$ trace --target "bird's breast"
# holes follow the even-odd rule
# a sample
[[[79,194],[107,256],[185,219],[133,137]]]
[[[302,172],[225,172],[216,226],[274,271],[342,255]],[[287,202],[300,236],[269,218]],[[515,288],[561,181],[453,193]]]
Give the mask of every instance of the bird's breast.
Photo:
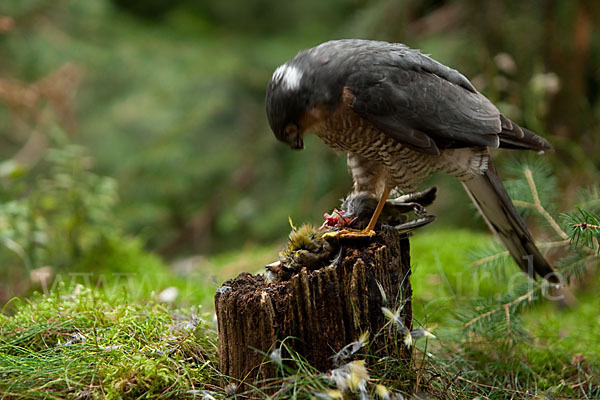
[[[316,133],[328,146],[337,151],[353,154],[369,161],[369,166],[375,164],[382,167],[384,174],[372,174],[385,181],[386,185],[399,188],[405,191],[413,191],[418,184],[429,176],[433,169],[434,162],[432,156],[415,151],[400,142],[393,139],[368,122],[353,113],[334,113],[324,123],[319,125]],[[353,173],[355,180],[358,175]]]
[[[369,161],[358,168],[362,169],[376,165],[382,167],[384,174],[371,174],[379,179],[384,179],[386,185],[398,188],[406,192],[411,192],[434,171],[444,172],[456,176],[460,179],[467,179],[473,175],[482,173],[487,167],[488,154],[486,148],[471,148],[442,150],[440,155],[430,155],[415,150],[392,138],[347,108],[340,107],[315,127],[315,133],[331,148],[338,151],[355,155]],[[357,185],[356,178],[359,174],[352,173]],[[368,186],[382,186],[373,184]]]

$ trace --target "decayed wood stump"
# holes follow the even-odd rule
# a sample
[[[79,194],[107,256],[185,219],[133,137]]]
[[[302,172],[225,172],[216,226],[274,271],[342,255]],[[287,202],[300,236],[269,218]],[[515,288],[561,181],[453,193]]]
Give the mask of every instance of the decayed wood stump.
[[[363,331],[369,331],[373,341],[370,350],[376,354],[382,350],[385,343],[396,336],[392,329],[381,329],[387,322],[381,308],[386,307],[393,310],[403,303],[401,318],[410,330],[412,323],[409,240],[391,228],[383,228],[374,239],[342,242],[342,257],[337,266],[332,265],[313,271],[302,270],[286,282],[267,282],[264,276],[242,273],[237,278],[225,282],[214,297],[218,322],[218,345],[220,370],[223,374],[239,379],[262,379],[275,376],[275,368],[267,363],[259,368],[265,357],[281,340],[286,339],[286,343],[303,356],[315,367],[324,371],[334,367],[332,356],[346,345],[357,340]],[[400,343],[401,354],[394,355],[410,359],[410,351]],[[386,299],[382,296],[381,289],[385,292]]]

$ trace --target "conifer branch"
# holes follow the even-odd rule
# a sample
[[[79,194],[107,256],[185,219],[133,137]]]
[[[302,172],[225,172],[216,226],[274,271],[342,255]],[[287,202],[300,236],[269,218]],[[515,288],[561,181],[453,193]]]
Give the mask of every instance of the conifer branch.
[[[564,214],[567,222],[571,228],[571,241],[574,243],[584,251],[591,255],[596,255],[600,254],[600,246],[597,239],[600,237],[600,218],[592,213],[577,206],[577,210],[568,214]]]
[[[582,223],[575,224],[572,226],[576,228],[580,228],[583,230],[587,229],[600,230],[600,226],[598,225],[587,224],[586,222],[582,222]]]
[[[531,169],[527,168],[524,170],[524,174],[527,180],[533,199],[533,203],[526,202],[522,201],[513,201],[514,204],[519,206],[533,209],[540,213],[546,220],[551,226],[554,230],[563,240],[569,240],[569,235],[562,230],[559,225],[556,221],[546,210],[542,205],[539,196],[535,183]]]
[[[462,324],[463,327],[467,327],[482,319],[490,316],[500,311],[504,310],[508,310],[508,308],[515,305],[522,301],[529,299],[530,302],[532,295],[540,288],[535,288],[521,296],[508,303],[506,303],[497,308],[491,310],[474,318],[471,320]],[[507,319],[507,322],[510,323],[510,319]]]
[[[505,250],[480,259],[473,262],[471,264],[472,267],[477,267],[497,260],[509,256],[509,251]],[[565,240],[548,242],[538,243],[535,244],[540,248],[555,248],[559,247],[568,246],[571,240],[567,239]]]
[[[534,176],[542,175],[541,171],[527,166],[520,168],[521,179],[515,182],[515,198],[526,200],[513,200],[514,205],[528,209],[539,215],[547,222],[550,231],[560,239],[536,244],[541,249],[566,249],[573,247],[567,254],[554,264],[561,266],[560,270],[567,278],[576,276],[582,271],[588,269],[591,264],[600,257],[600,216],[590,211],[577,206],[575,211],[565,214],[561,214],[564,230],[552,214],[542,205],[542,198],[546,204],[550,195],[555,192],[551,185],[537,188]],[[477,330],[483,329],[482,333],[494,335],[498,333],[499,323],[503,334],[509,337],[520,334],[522,330],[518,318],[515,319],[519,305],[525,301],[531,301],[535,293],[539,291],[546,286],[539,284],[532,288],[523,287],[523,291],[513,292],[481,308],[481,303],[473,302],[474,308],[466,315],[462,313],[463,328],[474,329],[477,322]],[[480,258],[471,263],[472,267],[492,266],[502,266],[510,252],[497,249],[491,250],[486,253],[480,254]],[[486,319],[492,318],[495,323],[481,323]],[[589,197],[598,192],[590,192]],[[499,313],[504,312],[504,317]],[[504,326],[502,319],[506,321]]]
[[[477,267],[484,264],[500,259],[509,255],[509,252],[506,250],[483,258],[473,262],[471,265],[473,267]]]

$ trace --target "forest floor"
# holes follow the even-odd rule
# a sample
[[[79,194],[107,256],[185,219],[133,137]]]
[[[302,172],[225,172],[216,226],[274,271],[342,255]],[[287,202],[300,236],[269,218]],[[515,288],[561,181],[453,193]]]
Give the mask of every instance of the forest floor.
[[[212,300],[217,284],[244,271],[259,272],[265,264],[276,259],[280,245],[244,249],[238,252],[164,266],[157,258],[146,256],[134,242],[121,249],[120,260],[129,260],[118,271],[128,279],[106,280],[100,286],[78,282],[71,274],[46,295],[36,294],[7,302],[0,317],[0,399],[54,398],[223,398],[231,394],[236,385],[217,371],[216,336]],[[412,391],[432,398],[600,398],[600,328],[598,283],[592,281],[574,290],[572,303],[543,300],[525,308],[517,318],[479,332],[466,329],[459,315],[476,301],[483,303],[495,296],[501,296],[510,285],[509,279],[476,270],[471,261],[477,248],[490,245],[491,236],[464,230],[433,230],[420,232],[411,239],[414,324],[430,331],[437,338],[416,341],[411,372],[404,366],[367,357],[366,370],[369,375],[365,390],[373,397],[398,396],[405,387],[406,377],[411,375]],[[338,384],[296,358],[282,373],[282,380],[268,384],[280,386],[279,398],[335,398],[341,396]],[[502,309],[482,319],[490,325],[507,317]],[[351,387],[345,389],[344,398],[353,398]],[[103,270],[97,276],[109,275],[110,270]],[[259,387],[252,390],[260,397],[262,392]]]

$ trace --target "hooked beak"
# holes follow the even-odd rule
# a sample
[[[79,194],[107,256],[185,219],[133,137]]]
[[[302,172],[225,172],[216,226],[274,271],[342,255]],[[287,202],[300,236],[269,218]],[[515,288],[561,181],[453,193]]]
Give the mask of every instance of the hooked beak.
[[[292,148],[293,149],[297,150],[301,150],[304,148],[302,135],[301,134],[297,134],[296,136],[296,140],[294,144],[290,144]]]
[[[285,137],[285,141],[291,148],[296,150],[300,150],[304,148],[303,141],[303,135],[298,131],[295,132],[286,134]]]

